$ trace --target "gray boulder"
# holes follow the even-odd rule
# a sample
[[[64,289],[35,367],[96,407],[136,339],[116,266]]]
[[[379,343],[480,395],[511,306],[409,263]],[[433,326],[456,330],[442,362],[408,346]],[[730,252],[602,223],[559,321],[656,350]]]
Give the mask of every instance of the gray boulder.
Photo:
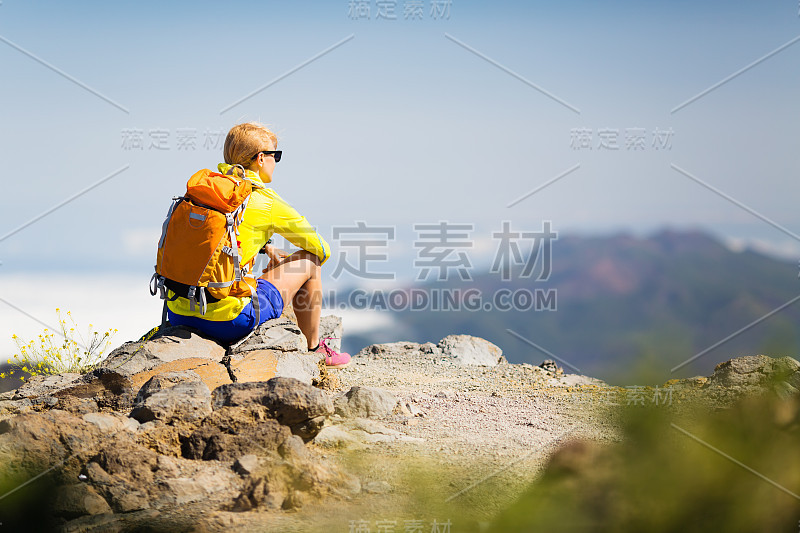
[[[559,373],[559,368],[555,362],[555,361],[548,359],[542,362],[538,367],[554,374]]]
[[[438,345],[444,356],[460,364],[468,365],[495,366],[501,362],[505,362],[505,358],[502,355],[502,350],[497,346],[484,339],[467,335],[449,335],[441,340]]]
[[[202,419],[211,413],[211,394],[208,388],[194,372],[173,372],[156,375],[143,385],[137,396],[130,416],[141,423],[153,420],[159,420],[168,423],[178,420],[195,421]]]
[[[256,404],[265,406],[272,417],[282,424],[290,427],[293,433],[307,440],[313,438],[321,428],[325,418],[333,414],[334,410],[331,400],[323,391],[293,378],[277,377],[264,382],[235,383],[221,386],[213,391],[213,405],[215,410],[226,406],[233,407]]]
[[[121,410],[130,409],[133,394],[132,383],[127,377],[117,372],[101,368],[83,375],[75,373],[66,373],[55,375],[41,375],[33,376],[18,389],[0,394],[0,419],[19,414],[28,410],[44,410],[56,408],[80,413],[96,411],[102,408]]]
[[[201,381],[200,376],[192,371],[180,371],[176,372],[169,372],[156,375],[149,379],[139,390],[134,401],[138,404],[143,402],[151,396],[161,391],[172,388],[176,385],[183,383],[192,383]]]
[[[392,393],[388,391],[376,388],[359,386],[353,386],[349,391],[337,398],[334,403],[335,413],[341,416],[351,418],[381,418],[391,415],[398,403],[398,398]]]
[[[359,351],[355,357],[360,359],[362,358],[370,360],[404,359],[410,357],[414,357],[418,358],[424,356],[430,358],[441,358],[441,350],[431,343],[421,344],[411,342],[401,341],[392,343],[374,344],[366,347]]]
[[[704,388],[734,394],[753,392],[770,389],[782,394],[797,394],[800,389],[800,362],[790,357],[773,358],[763,355],[734,358],[717,365],[713,373],[704,384]]]
[[[392,491],[392,486],[388,482],[381,480],[377,480],[364,483],[362,487],[363,492],[370,494],[384,494],[388,493]]]
[[[240,353],[250,351],[267,349],[285,351],[306,351],[307,345],[305,338],[296,323],[285,317],[280,317],[276,319],[268,320],[259,326],[246,338],[231,347],[231,353]]]
[[[393,359],[402,360],[411,357],[418,359],[425,358],[434,361],[444,361],[464,365],[494,366],[505,361],[500,348],[484,339],[467,335],[451,335],[444,338],[436,345],[429,343],[420,344],[409,342],[397,342],[371,345],[363,349],[356,354],[357,359]]]
[[[279,454],[279,449],[292,435],[289,428],[272,418],[267,408],[256,403],[245,406],[220,408],[204,419],[201,424],[182,444],[182,456],[189,459],[232,462],[245,455],[263,455],[272,452]]]
[[[284,315],[276,319],[268,320],[258,327],[247,337],[231,347],[231,353],[236,354],[256,350],[270,349],[287,352],[296,351],[304,352],[308,349],[306,339],[295,322]],[[327,315],[320,318],[320,338],[331,337],[327,344],[336,351],[341,351],[342,325],[342,318],[334,315]]]
[[[68,485],[62,486],[57,489],[55,499],[52,503],[54,513],[58,516],[68,519],[76,518],[81,516],[103,514],[112,512],[111,508],[104,498],[97,493],[89,484],[82,483]]]
[[[220,362],[225,354],[225,348],[214,341],[200,335],[194,330],[182,327],[169,326],[155,335],[148,341],[127,342],[113,351],[100,365],[101,368],[111,369],[128,376],[151,370],[162,365],[176,360],[193,358],[206,359],[216,363]]]
[[[237,459],[233,467],[236,472],[243,476],[253,473],[259,466],[258,456],[254,454],[245,454]]]
[[[149,508],[162,509],[195,501],[203,501],[210,506],[217,506],[235,496],[241,486],[240,477],[222,464],[190,461],[182,458],[164,456],[125,439],[117,437],[104,445],[99,451],[85,466],[87,480],[109,504],[114,513],[125,513]]]
[[[320,376],[320,369],[317,362],[320,358],[319,355],[308,353],[286,352],[283,356],[278,358],[275,374],[279,377],[294,378],[308,385],[312,384],[313,380]]]
[[[341,351],[341,345],[343,333],[342,318],[334,315],[322,316],[320,320],[320,337],[323,338],[329,337],[330,338],[327,342],[328,346],[337,352]]]
[[[55,375],[38,375],[30,377],[24,384],[15,390],[5,393],[10,399],[19,400],[25,398],[35,398],[47,396],[54,396],[56,392],[66,389],[73,385],[81,382],[83,378],[82,374],[74,373],[64,373]]]
[[[317,362],[320,356],[305,352],[264,349],[255,349],[247,351],[232,353],[227,362],[228,370],[235,382],[255,382],[266,381],[274,377],[287,377],[296,379],[309,385],[321,374]]]

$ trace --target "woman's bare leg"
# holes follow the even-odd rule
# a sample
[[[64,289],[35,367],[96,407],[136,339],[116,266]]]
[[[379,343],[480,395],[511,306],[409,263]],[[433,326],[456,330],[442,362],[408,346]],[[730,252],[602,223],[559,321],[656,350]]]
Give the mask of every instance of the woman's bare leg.
[[[313,271],[312,276],[301,286],[292,299],[292,303],[299,327],[306,337],[309,350],[317,347],[319,339],[319,324],[321,312],[322,288],[320,272],[320,268],[318,264]]]
[[[315,255],[305,251],[298,251],[285,258],[281,262],[265,271],[261,278],[267,280],[275,286],[281,294],[284,303],[291,301],[299,327],[306,338],[309,349],[316,347],[319,339],[319,320],[321,312],[322,296],[321,271],[319,258]]]

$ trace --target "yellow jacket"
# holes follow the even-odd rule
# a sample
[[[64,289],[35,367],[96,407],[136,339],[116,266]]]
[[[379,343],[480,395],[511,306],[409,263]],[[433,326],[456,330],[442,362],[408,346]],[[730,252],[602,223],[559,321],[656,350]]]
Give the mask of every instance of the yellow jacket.
[[[241,256],[246,260],[255,256],[274,233],[281,235],[294,245],[316,255],[323,264],[330,256],[330,248],[327,242],[318,234],[313,226],[272,189],[266,188],[257,173],[247,170],[245,175],[255,184],[244,213],[242,222],[239,226],[239,235],[238,244]],[[180,297],[166,304],[173,313],[185,316],[194,316],[208,320],[221,321],[234,319],[250,301],[249,297],[228,297],[216,302],[208,304],[205,315],[201,314],[199,307],[191,312],[189,299]],[[224,174],[230,169],[231,165],[223,163],[218,165],[219,172]],[[173,297],[173,293],[169,291],[168,296]]]

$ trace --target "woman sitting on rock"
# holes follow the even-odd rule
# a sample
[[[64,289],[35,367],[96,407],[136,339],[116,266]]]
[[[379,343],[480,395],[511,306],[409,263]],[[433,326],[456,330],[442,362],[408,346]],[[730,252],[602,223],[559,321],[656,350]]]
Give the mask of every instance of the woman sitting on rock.
[[[321,266],[330,256],[330,246],[303,217],[274,191],[263,184],[271,182],[276,163],[280,161],[282,152],[277,149],[277,136],[258,122],[235,125],[228,133],[224,147],[224,163],[217,165],[220,173],[242,175],[242,171],[254,186],[239,227],[238,247],[242,257],[255,257],[260,249],[269,255],[271,261],[257,282],[258,313],[254,308],[250,297],[229,296],[216,301],[211,301],[201,310],[186,298],[180,297],[167,302],[168,319],[171,324],[192,327],[223,342],[232,342],[243,337],[266,320],[279,317],[282,313],[285,302],[291,301],[298,325],[307,340],[309,351],[323,354],[326,366],[338,369],[349,364],[350,354],[334,352],[319,335],[319,323],[322,301]],[[270,245],[271,236],[277,232],[294,245],[302,249],[290,255]]]

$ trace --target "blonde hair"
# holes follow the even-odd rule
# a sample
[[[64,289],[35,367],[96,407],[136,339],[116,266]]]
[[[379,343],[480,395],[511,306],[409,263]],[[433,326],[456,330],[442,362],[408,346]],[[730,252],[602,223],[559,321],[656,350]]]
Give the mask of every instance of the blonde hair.
[[[250,122],[236,125],[229,130],[224,145],[224,159],[227,164],[234,165],[240,165],[246,169],[250,166],[252,158],[260,151],[277,149],[277,136],[272,131],[262,124],[254,122]]]

